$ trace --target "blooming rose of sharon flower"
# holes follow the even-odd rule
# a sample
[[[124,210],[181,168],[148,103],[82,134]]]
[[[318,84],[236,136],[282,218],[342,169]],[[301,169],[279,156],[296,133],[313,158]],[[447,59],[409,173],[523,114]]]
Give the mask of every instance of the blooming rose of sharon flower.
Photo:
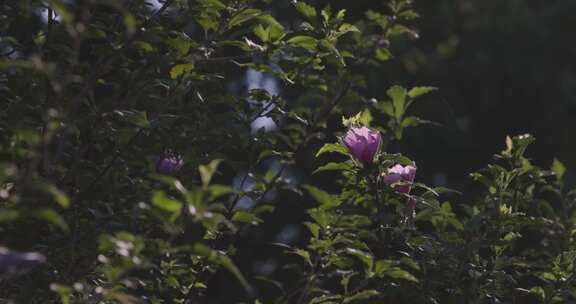
[[[176,173],[182,167],[184,163],[182,157],[181,157],[170,152],[166,152],[163,156],[159,158],[156,164],[156,171],[161,174],[170,175]]]
[[[45,262],[45,257],[38,253],[20,253],[12,252],[5,248],[0,247],[0,274],[9,273],[16,271],[21,270],[32,267]]]
[[[349,129],[344,138],[343,141],[354,158],[358,160],[365,166],[370,165],[373,161],[376,154],[380,146],[381,140],[381,134],[377,131],[373,131],[368,128],[363,126],[364,127],[356,127]]]
[[[383,182],[389,185],[395,183],[402,181],[408,183],[408,185],[400,185],[395,187],[395,191],[402,193],[409,193],[411,186],[410,184],[414,181],[416,173],[416,167],[410,165],[406,166],[396,165],[389,169],[387,174],[383,176]]]
[[[383,174],[383,182],[390,185],[399,182],[404,182],[408,184],[404,185],[398,185],[394,187],[394,190],[400,193],[409,193],[416,174],[416,167],[410,165],[406,166],[396,165],[388,170],[387,174]],[[402,223],[412,223],[415,217],[415,213],[416,201],[411,198],[408,201],[406,206],[403,211],[403,216]]]

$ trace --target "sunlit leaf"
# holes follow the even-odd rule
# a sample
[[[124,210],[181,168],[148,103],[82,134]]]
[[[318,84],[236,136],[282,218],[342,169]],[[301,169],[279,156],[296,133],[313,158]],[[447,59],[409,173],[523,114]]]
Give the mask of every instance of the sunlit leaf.
[[[62,230],[67,232],[68,230],[69,232],[69,227],[67,223],[62,216],[55,211],[55,210],[48,208],[40,208],[34,212],[36,217],[40,219],[44,220],[58,227]]]
[[[183,205],[183,203],[177,200],[168,197],[164,192],[160,191],[155,191],[152,198],[152,203],[157,207],[163,210],[170,212],[176,212],[180,211]]]
[[[212,161],[206,165],[200,165],[198,170],[199,170],[203,186],[206,188],[209,184],[219,165],[222,161],[223,160],[217,159]]]
[[[392,100],[394,108],[395,117],[399,122],[404,114],[406,102],[407,91],[403,87],[397,86],[392,86],[387,92],[388,96],[393,99]]]
[[[433,91],[437,90],[437,88],[433,87],[425,86],[421,86],[423,87],[415,87],[411,89],[408,93],[408,96],[411,98],[416,98],[420,96],[425,95]]]
[[[315,17],[316,17],[317,13],[315,8],[312,6],[307,4],[303,1],[297,1],[295,5],[297,10],[307,18],[311,19]]]
[[[194,64],[192,63],[187,63],[185,64],[178,64],[173,66],[170,71],[170,76],[172,79],[176,79],[183,75],[187,73],[189,73],[194,70]]]
[[[301,35],[300,36],[296,36],[291,38],[287,40],[287,43],[295,45],[306,49],[312,52],[316,51],[316,49],[318,42],[315,38],[309,36],[305,36]]]
[[[316,169],[313,173],[314,174],[325,171],[340,171],[349,170],[352,168],[351,164],[347,163],[348,162],[342,163],[337,163],[331,162],[327,164],[320,167]]]
[[[230,20],[228,24],[228,27],[232,28],[252,19],[253,19],[261,15],[262,13],[260,10],[251,8],[247,8],[234,15]]]
[[[331,152],[338,153],[344,155],[348,155],[349,153],[347,147],[339,143],[327,143],[321,148],[320,148],[316,154],[316,158],[317,157],[325,153],[329,153]]]
[[[319,203],[321,208],[328,209],[336,207],[342,203],[339,198],[311,185],[303,185],[302,187],[307,190],[310,195]]]

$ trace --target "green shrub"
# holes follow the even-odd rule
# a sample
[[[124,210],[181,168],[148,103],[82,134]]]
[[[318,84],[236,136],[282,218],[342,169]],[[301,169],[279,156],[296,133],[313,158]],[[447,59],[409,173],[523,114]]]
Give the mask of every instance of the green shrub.
[[[506,138],[506,149],[495,156],[494,163],[470,175],[484,190],[465,194],[443,187],[432,187],[419,182],[417,160],[394,152],[409,128],[437,124],[414,115],[412,109],[435,95],[433,86],[406,87],[373,79],[370,71],[383,68],[394,56],[394,45],[408,43],[419,36],[412,25],[418,16],[409,0],[387,1],[358,16],[348,17],[346,11],[303,1],[237,0],[91,1],[4,1],[0,7],[0,234],[0,253],[0,301],[23,303],[549,303],[575,302],[573,230],[575,193],[563,187],[564,166],[557,160],[549,171],[532,164],[524,152],[535,139],[528,134]]]

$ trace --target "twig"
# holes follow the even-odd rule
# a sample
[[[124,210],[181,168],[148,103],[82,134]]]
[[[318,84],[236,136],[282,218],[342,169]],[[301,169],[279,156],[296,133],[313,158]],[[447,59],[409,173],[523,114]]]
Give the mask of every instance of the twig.
[[[249,174],[249,170],[244,176],[241,181],[239,188],[239,193],[237,193],[235,198],[232,202],[230,206],[227,211],[227,218],[230,218],[234,209],[240,198],[244,196],[243,193],[243,189],[246,181]]]
[[[88,192],[93,189],[93,188],[102,177],[109,171],[120,156],[124,153],[127,148],[131,146],[138,137],[144,132],[145,128],[140,128],[137,133],[133,135],[129,141],[120,149],[116,152],[116,153],[108,163],[106,167],[100,171],[100,172],[93,180],[84,192],[84,193]],[[81,197],[81,195],[78,196]]]

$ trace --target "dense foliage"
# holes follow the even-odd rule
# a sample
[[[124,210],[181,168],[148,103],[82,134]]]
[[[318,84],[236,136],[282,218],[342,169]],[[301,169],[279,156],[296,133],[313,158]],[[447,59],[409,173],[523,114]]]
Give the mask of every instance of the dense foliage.
[[[8,303],[568,303],[576,301],[576,253],[572,244],[576,209],[576,192],[564,188],[564,165],[555,159],[551,169],[535,166],[524,153],[534,139],[530,134],[506,137],[504,150],[493,156],[493,162],[469,176],[484,189],[461,204],[462,192],[419,183],[418,155],[410,159],[402,154],[402,140],[413,127],[438,125],[412,113],[435,94],[434,86],[403,86],[371,77],[398,56],[393,45],[408,45],[419,36],[414,23],[419,16],[410,0],[381,1],[359,14],[348,15],[345,11],[321,2],[253,0],[167,0],[161,1],[31,0],[0,3],[0,270],[0,301]]]

